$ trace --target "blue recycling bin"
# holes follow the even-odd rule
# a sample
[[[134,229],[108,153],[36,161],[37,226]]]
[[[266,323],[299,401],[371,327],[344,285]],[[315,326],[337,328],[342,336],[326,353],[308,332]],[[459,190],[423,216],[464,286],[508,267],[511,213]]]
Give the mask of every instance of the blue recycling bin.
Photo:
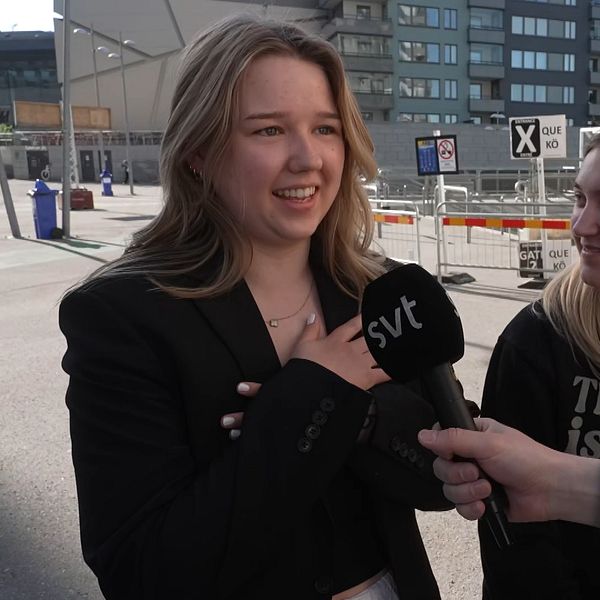
[[[34,189],[27,191],[28,195],[32,197],[33,216],[36,236],[39,239],[53,239],[56,235],[57,226],[56,205],[56,196],[59,190],[51,190],[42,179],[36,179]]]
[[[112,174],[106,166],[100,175],[102,186],[102,196],[113,196],[112,186],[112,182],[113,178]]]

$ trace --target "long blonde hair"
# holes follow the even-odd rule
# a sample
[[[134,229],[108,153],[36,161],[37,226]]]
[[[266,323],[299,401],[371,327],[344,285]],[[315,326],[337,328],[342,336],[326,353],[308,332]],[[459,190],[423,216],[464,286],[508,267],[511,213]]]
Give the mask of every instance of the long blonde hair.
[[[579,349],[586,357],[592,371],[596,377],[600,379],[600,290],[585,283],[581,277],[581,269],[579,263],[575,263],[552,280],[546,287],[542,295],[542,305],[546,314],[554,329],[568,341],[571,346]],[[600,148],[600,135],[595,135],[590,141],[585,150],[584,157],[588,155],[592,150]]]
[[[340,56],[328,42],[289,24],[261,19],[255,16],[239,15],[221,21],[199,36],[186,47],[181,62],[170,113],[161,148],[160,172],[165,206],[153,221],[135,234],[124,255],[93,273],[91,279],[143,272],[161,289],[177,297],[210,297],[226,293],[244,277],[252,256],[250,242],[220,201],[212,185],[229,142],[233,118],[238,106],[240,78],[253,60],[264,55],[291,56],[317,64],[326,74],[343,125],[345,148],[345,162],[339,191],[332,206],[315,233],[324,267],[341,289],[358,299],[368,282],[383,272],[382,260],[369,251],[373,232],[373,217],[360,178],[373,179],[376,173],[373,144],[348,85]],[[192,273],[210,266],[208,279],[201,282],[201,287],[188,287],[177,282],[177,277]],[[189,167],[190,160],[198,154],[203,155],[203,168],[200,179]]]

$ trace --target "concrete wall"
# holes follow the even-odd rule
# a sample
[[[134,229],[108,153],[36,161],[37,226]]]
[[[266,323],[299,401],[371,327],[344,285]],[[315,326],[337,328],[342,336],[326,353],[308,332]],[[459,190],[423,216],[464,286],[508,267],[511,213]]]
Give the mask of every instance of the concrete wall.
[[[370,124],[369,129],[375,144],[377,162],[381,168],[394,170],[407,175],[417,175],[415,137],[431,136],[434,129],[440,129],[443,134],[455,134],[457,138],[459,169],[464,170],[484,169],[489,170],[501,169],[508,170],[528,170],[529,160],[511,160],[510,152],[509,132],[505,125],[496,130],[468,124],[442,125],[437,126],[430,124]],[[568,148],[567,159],[555,159],[546,161],[547,169],[558,169],[565,165],[575,165],[578,157],[579,128],[567,128],[567,142]]]
[[[466,124],[439,125],[442,134],[455,134],[457,138],[459,169],[465,171],[488,170],[528,171],[529,160],[511,160],[510,155],[509,132],[506,126],[494,129]],[[417,177],[415,137],[431,136],[435,126],[429,124],[388,123],[368,125],[375,145],[376,160],[381,168],[391,173],[411,177]],[[158,164],[160,147],[156,145],[132,145],[131,150],[135,183],[158,184]],[[2,155],[10,176],[21,179],[29,179],[26,151],[28,147],[22,146],[2,147]],[[564,166],[577,166],[578,160],[579,128],[567,128],[568,158],[546,160],[546,170],[559,170]],[[62,174],[62,148],[58,146],[30,147],[31,150],[48,150],[53,181],[60,181]],[[123,178],[122,162],[126,156],[125,145],[106,145],[105,149],[111,151],[115,182],[121,182]],[[77,145],[78,159],[80,150],[92,150],[97,162],[98,146]]]

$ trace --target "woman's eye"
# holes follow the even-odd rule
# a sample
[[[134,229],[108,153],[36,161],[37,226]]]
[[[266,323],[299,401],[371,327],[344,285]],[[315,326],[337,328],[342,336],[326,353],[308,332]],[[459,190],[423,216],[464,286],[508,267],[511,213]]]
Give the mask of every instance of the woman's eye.
[[[279,128],[274,126],[270,126],[262,129],[258,132],[259,134],[270,137],[275,136],[279,133],[280,133],[280,129]]]
[[[586,201],[586,199],[584,195],[580,193],[576,193],[574,197],[575,197],[575,204],[579,207],[584,206]]]
[[[335,131],[334,127],[330,126],[320,126],[317,130],[320,134],[325,135],[329,135],[335,133]]]

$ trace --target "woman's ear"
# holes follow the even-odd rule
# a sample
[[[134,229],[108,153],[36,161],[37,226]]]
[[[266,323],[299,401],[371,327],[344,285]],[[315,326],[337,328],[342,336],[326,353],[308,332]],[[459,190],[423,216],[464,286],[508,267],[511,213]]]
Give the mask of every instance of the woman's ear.
[[[189,168],[193,175],[196,180],[199,181],[203,179],[203,170],[204,160],[200,155],[195,155],[188,163]]]
[[[204,158],[199,155],[195,155],[190,159],[189,164],[190,168],[194,171],[199,173],[202,172],[204,164]]]

